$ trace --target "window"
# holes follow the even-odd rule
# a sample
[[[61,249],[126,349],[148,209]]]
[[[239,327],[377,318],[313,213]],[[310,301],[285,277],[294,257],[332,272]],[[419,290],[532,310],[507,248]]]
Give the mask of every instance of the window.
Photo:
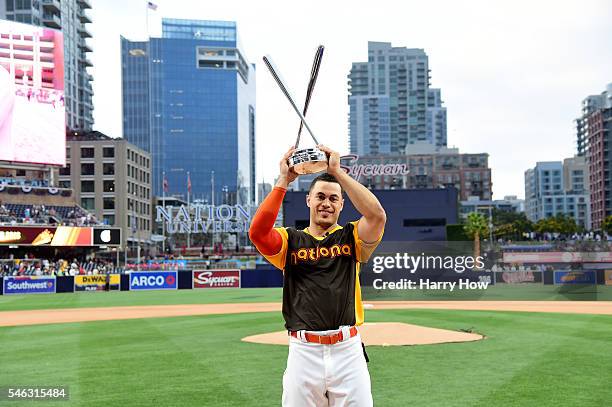
[[[65,176],[69,176],[70,174],[70,164],[67,164],[66,167],[61,168],[60,167],[59,174]]]
[[[103,150],[103,157],[106,158],[113,158],[115,155],[115,151],[114,147],[104,147]]]
[[[94,181],[81,181],[81,192],[95,192],[95,188]]]
[[[95,208],[95,198],[82,198],[81,201],[81,206],[86,210],[94,210]]]
[[[71,188],[71,182],[69,181],[59,181],[59,188]]]
[[[68,146],[68,148],[66,148],[66,158],[69,159],[71,158],[71,150]]]
[[[86,164],[81,164],[81,175],[94,175],[95,170],[94,169],[94,165],[93,163],[90,163]]]
[[[112,163],[104,163],[103,166],[103,174],[106,175],[114,175],[115,173],[114,168],[114,164]]]
[[[85,148],[81,148],[81,158],[94,158],[95,151],[94,148],[87,148],[83,147]]]
[[[107,210],[108,209],[115,209],[115,200],[116,199],[107,197],[103,199],[103,209]]]
[[[108,225],[112,225],[111,226],[115,224],[115,215],[105,215],[104,214],[103,219],[104,224]]]
[[[213,61],[203,60],[199,60],[198,63],[198,67],[201,68],[223,68],[223,62],[221,61]]]
[[[103,192],[115,192],[115,184],[114,180],[107,180],[103,181]]]

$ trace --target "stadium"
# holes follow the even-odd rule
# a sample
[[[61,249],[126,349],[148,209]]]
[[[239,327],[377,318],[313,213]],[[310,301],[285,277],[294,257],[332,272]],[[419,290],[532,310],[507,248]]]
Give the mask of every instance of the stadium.
[[[560,229],[567,216],[551,216],[551,224],[529,223],[510,198],[494,208],[487,154],[459,154],[458,149],[416,145],[417,154],[389,157],[378,153],[338,156],[338,167],[365,186],[376,206],[346,198],[336,223],[313,243],[284,254],[283,266],[305,262],[349,260],[353,274],[347,297],[355,322],[336,325],[334,334],[325,329],[287,329],[287,294],[293,283],[274,258],[292,243],[284,226],[308,235],[314,215],[306,205],[314,175],[301,176],[292,188],[285,188],[267,228],[278,230],[281,251],[265,252],[251,233],[258,211],[278,189],[255,183],[254,83],[255,65],[247,63],[236,38],[235,22],[163,19],[163,36],[142,42],[121,38],[124,138],[114,138],[91,128],[92,97],[88,37],[90,0],[31,2],[43,11],[41,25],[6,7],[0,0],[0,198],[0,405],[36,405],[40,402],[74,406],[272,406],[281,403],[292,338],[330,349],[360,333],[375,406],[608,406],[612,397],[612,262],[611,237],[603,219],[592,231],[572,222],[572,228]],[[381,233],[369,258],[358,257],[373,243],[359,238],[359,226],[350,224],[375,207],[384,207]],[[213,123],[196,135],[204,138],[211,127],[220,141],[190,144],[184,137],[190,130],[181,107],[195,99],[196,111],[210,109],[200,120]],[[213,91],[208,93],[183,84],[179,67],[156,67],[185,51]],[[374,135],[386,125],[385,98],[360,95],[359,106],[351,99],[349,110],[366,109]],[[439,100],[439,89],[431,89],[429,128],[446,127],[446,111]],[[73,35],[61,26],[61,7],[69,3],[77,16]],[[319,241],[353,226],[347,242],[325,246]],[[357,63],[349,78],[357,93],[367,72]],[[430,70],[415,64],[415,78],[427,75]],[[290,171],[285,158],[277,182]],[[371,43],[381,56],[388,43]],[[332,287],[321,284],[314,288],[333,294]],[[147,96],[146,120],[140,110]],[[147,1],[148,14],[158,7]]]

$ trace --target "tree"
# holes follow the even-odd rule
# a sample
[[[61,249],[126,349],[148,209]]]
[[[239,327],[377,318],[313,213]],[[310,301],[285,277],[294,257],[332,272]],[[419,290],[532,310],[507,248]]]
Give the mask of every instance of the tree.
[[[570,235],[576,233],[577,229],[578,229],[575,221],[573,217],[563,214],[559,214],[555,217],[559,225],[559,232],[566,235]]]
[[[477,212],[473,212],[468,214],[466,224],[464,225],[464,229],[467,235],[474,239],[474,257],[480,257],[480,238],[485,236],[488,232],[488,228],[487,221],[483,214]]]
[[[532,232],[534,229],[534,225],[526,216],[525,212],[513,212],[501,210],[493,207],[492,214],[494,228],[493,233],[497,238],[511,238],[519,241],[525,233]]]
[[[535,225],[535,230],[539,233],[557,233],[566,235],[570,235],[577,232],[579,228],[573,218],[564,214],[555,215],[557,216],[538,220]]]
[[[612,215],[608,216],[602,221],[600,228],[603,231],[609,235],[612,235]]]

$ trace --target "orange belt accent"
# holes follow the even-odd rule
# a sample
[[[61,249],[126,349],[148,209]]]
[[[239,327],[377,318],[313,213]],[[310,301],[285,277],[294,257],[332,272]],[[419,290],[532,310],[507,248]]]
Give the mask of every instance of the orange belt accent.
[[[304,337],[307,342],[314,343],[329,345],[333,345],[343,340],[343,335],[341,331],[337,333],[330,335],[319,335],[306,332],[304,333]],[[354,326],[349,329],[350,334],[350,338],[356,336],[358,332],[357,328]],[[297,339],[298,339],[298,331],[290,331],[289,335]]]

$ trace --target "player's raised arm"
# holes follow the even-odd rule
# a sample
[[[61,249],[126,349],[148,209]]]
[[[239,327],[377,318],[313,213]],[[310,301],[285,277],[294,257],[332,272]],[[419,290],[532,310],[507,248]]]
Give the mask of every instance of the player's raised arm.
[[[252,220],[249,232],[250,239],[262,255],[275,255],[282,249],[282,237],[278,231],[274,229],[274,224],[279,212],[287,187],[298,175],[288,167],[287,160],[295,149],[291,147],[280,161],[280,175],[274,188],[267,196],[258,209]]]
[[[358,223],[358,232],[360,239],[366,242],[373,242],[378,241],[383,232],[386,221],[386,214],[382,206],[374,194],[364,186],[349,175],[340,167],[340,158],[338,153],[323,145],[318,145],[319,149],[323,151],[328,155],[329,159],[328,173],[334,176],[348,196],[350,200],[357,210],[362,216]]]

